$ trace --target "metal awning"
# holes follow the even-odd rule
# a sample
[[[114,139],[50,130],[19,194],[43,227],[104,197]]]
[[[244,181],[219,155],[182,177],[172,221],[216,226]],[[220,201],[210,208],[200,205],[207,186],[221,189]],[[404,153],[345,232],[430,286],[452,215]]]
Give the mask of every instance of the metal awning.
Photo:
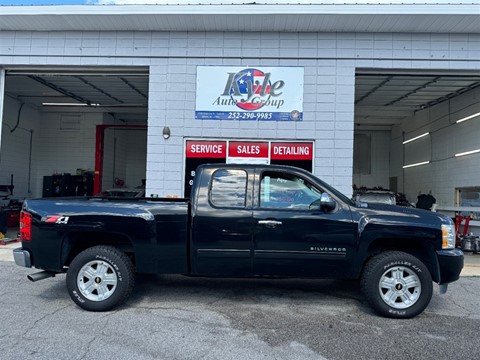
[[[270,31],[295,32],[409,32],[442,33],[480,33],[480,2],[476,0],[468,2],[447,2],[440,0],[435,3],[389,3],[356,4],[348,0],[340,2],[328,1],[307,3],[303,1],[289,2],[278,0],[274,2],[259,1],[247,3],[234,2],[207,4],[189,3],[177,0],[175,5],[138,5],[90,6],[86,5],[68,6],[0,6],[0,30],[65,31],[229,31],[255,32]]]

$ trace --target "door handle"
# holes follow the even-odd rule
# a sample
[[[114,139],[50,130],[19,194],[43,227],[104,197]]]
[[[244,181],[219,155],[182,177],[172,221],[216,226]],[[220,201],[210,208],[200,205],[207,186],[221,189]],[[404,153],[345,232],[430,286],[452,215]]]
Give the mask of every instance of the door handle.
[[[268,228],[274,228],[280,225],[282,225],[282,223],[281,221],[273,220],[259,220],[258,223],[259,225],[263,225]]]

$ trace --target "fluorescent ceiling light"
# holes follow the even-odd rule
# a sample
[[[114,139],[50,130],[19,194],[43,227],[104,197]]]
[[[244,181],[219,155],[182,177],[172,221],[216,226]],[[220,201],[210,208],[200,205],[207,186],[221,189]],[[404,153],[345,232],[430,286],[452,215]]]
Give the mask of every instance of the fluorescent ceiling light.
[[[469,151],[455,154],[455,157],[458,157],[472,154],[477,153],[479,153],[480,151],[480,149],[476,149],[476,150]]]
[[[464,118],[457,120],[456,123],[460,123],[470,119],[474,118],[478,116],[480,116],[480,112],[473,114]]]
[[[94,103],[90,104],[80,103],[52,103],[46,102],[41,104],[44,106],[77,106],[81,107],[90,106],[96,107],[94,106],[100,106],[100,104]]]
[[[426,162],[421,162],[413,164],[403,166],[404,170],[406,168],[416,167],[417,166],[425,165],[430,163],[430,161],[424,161]]]
[[[423,134],[408,140],[404,141],[403,144],[408,144],[406,143],[412,142],[419,139],[424,137],[430,134],[430,132],[428,132]]]

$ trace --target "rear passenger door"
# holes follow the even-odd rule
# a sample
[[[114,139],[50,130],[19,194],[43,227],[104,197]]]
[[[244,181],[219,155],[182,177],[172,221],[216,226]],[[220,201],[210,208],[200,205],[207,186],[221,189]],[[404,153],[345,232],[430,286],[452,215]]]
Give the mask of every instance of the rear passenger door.
[[[197,207],[192,220],[192,238],[191,247],[192,273],[196,275],[223,276],[250,276],[252,272],[252,240],[253,222],[251,204],[251,196],[253,181],[253,174],[249,179],[249,173],[241,168],[222,168],[218,169],[209,169],[211,175],[205,174],[204,178],[211,178],[209,184],[200,185],[208,188],[208,193],[202,194],[197,202]]]

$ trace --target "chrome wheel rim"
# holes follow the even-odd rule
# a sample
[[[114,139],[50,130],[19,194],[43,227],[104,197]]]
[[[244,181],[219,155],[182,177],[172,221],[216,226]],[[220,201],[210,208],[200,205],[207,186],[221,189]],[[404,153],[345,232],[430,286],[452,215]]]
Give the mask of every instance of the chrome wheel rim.
[[[409,268],[401,266],[397,266],[391,268],[384,272],[380,279],[379,288],[380,295],[383,301],[389,306],[396,309],[405,309],[410,307],[418,301],[421,293],[421,281],[417,274]]]
[[[117,277],[116,273],[111,265],[104,261],[95,260],[87,263],[80,270],[77,277],[77,285],[79,290],[84,297],[92,301],[102,301],[108,299],[114,292],[117,286]]]

